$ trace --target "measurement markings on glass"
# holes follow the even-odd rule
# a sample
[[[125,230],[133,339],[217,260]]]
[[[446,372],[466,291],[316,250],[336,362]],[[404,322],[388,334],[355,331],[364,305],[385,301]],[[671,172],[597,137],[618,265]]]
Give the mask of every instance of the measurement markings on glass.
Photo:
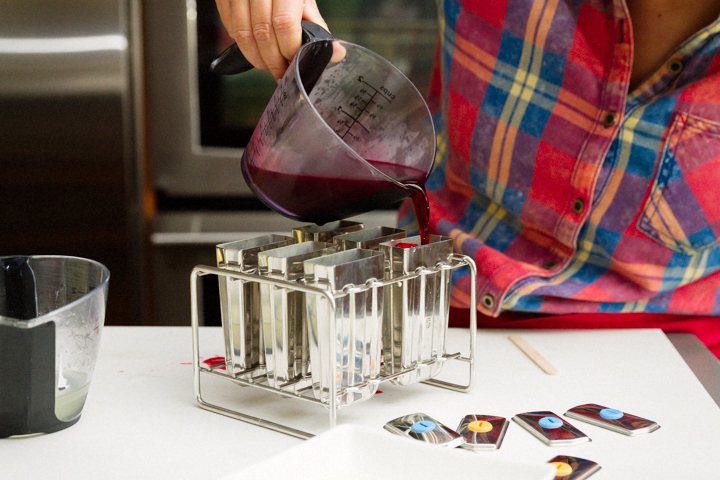
[[[393,93],[383,86],[378,89],[363,80],[363,76],[359,76],[357,80],[367,86],[361,88],[358,95],[354,96],[352,101],[349,103],[349,107],[357,109],[359,111],[354,115],[344,109],[342,105],[337,107],[337,111],[347,116],[351,121],[343,119],[339,119],[337,123],[348,127],[342,135],[336,128],[336,132],[343,140],[349,134],[356,140],[360,140],[359,135],[350,133],[354,126],[358,125],[364,130],[369,133],[369,129],[359,121],[360,117],[367,112],[367,117],[374,120],[378,117],[376,112],[384,109],[385,105],[375,101],[376,97],[386,100],[390,105],[395,97]],[[373,106],[375,111],[368,110]]]

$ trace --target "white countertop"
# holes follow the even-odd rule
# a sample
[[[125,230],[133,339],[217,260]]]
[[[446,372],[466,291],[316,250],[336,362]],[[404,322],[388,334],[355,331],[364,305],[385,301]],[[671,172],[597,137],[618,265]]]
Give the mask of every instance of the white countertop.
[[[509,417],[528,411],[549,410],[563,417],[591,437],[593,442],[569,447],[547,447],[512,421],[499,451],[471,453],[493,459],[514,459],[543,463],[559,453],[593,460],[603,467],[591,480],[717,478],[720,471],[720,410],[664,334],[658,330],[563,331],[518,331],[561,372],[556,376],[546,375],[506,338],[511,331],[478,331],[477,384],[471,393],[458,393],[427,385],[397,386],[381,384],[382,393],[365,402],[338,411],[338,423],[362,426],[381,431],[385,422],[408,413],[424,412],[454,429],[466,414],[488,414]],[[200,409],[195,401],[193,386],[191,332],[190,327],[107,327],[103,332],[100,354],[81,421],[70,428],[53,434],[0,440],[0,478],[21,479],[147,478],[160,479],[217,479],[258,463],[304,441]],[[313,405],[203,376],[203,395],[210,401],[318,434],[327,429],[328,411]],[[586,403],[596,403],[654,420],[662,426],[657,432],[630,438],[562,416],[569,408]],[[206,358],[224,353],[220,328],[201,328],[201,357]],[[447,362],[439,378],[462,382],[468,367],[460,362]],[[448,351],[467,351],[467,329],[450,329]],[[288,470],[288,478],[292,478],[292,465],[281,466]]]

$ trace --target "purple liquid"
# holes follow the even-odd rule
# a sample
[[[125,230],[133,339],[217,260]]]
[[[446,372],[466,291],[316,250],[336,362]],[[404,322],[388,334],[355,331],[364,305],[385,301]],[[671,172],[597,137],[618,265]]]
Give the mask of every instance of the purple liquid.
[[[403,188],[381,177],[352,178],[339,176],[335,177],[324,177],[300,174],[292,174],[258,168],[250,162],[243,161],[243,173],[247,182],[261,200],[274,210],[288,217],[301,221],[321,225],[325,223],[367,212],[393,204],[408,197],[412,199],[419,225],[422,244],[428,243],[429,207],[424,185],[404,184]],[[375,166],[394,178],[420,177],[417,170],[410,167],[387,164],[381,162],[369,161]]]
[[[430,214],[428,198],[424,185],[406,184],[405,186],[411,193],[410,197],[413,203],[415,213],[418,223],[419,231],[421,238],[421,244],[425,245],[429,243],[429,226]]]

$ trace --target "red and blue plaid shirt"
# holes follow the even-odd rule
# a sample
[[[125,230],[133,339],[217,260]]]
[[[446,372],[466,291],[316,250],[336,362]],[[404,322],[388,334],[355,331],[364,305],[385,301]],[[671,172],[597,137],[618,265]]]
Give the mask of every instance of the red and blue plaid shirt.
[[[456,250],[475,259],[478,269],[478,311],[493,317],[508,309],[553,314],[587,312],[646,312],[699,315],[720,315],[720,57],[720,22],[716,21],[687,40],[641,85],[629,92],[633,46],[629,15],[623,0],[441,0],[441,43],[429,101],[438,129],[438,149],[435,168],[427,184],[431,208],[431,231],[454,238]],[[454,306],[469,306],[469,277],[464,272],[454,276]],[[406,203],[401,210],[401,226],[413,228],[412,208]]]

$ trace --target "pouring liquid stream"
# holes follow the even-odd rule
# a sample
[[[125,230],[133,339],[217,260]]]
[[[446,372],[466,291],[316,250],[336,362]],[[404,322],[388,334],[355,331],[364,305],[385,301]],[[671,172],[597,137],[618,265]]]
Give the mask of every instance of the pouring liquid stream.
[[[429,204],[427,194],[424,186],[413,184],[405,184],[406,189],[411,192],[410,198],[411,198],[418,224],[419,231],[421,238],[421,244],[425,245],[429,243],[429,223],[430,215]]]

